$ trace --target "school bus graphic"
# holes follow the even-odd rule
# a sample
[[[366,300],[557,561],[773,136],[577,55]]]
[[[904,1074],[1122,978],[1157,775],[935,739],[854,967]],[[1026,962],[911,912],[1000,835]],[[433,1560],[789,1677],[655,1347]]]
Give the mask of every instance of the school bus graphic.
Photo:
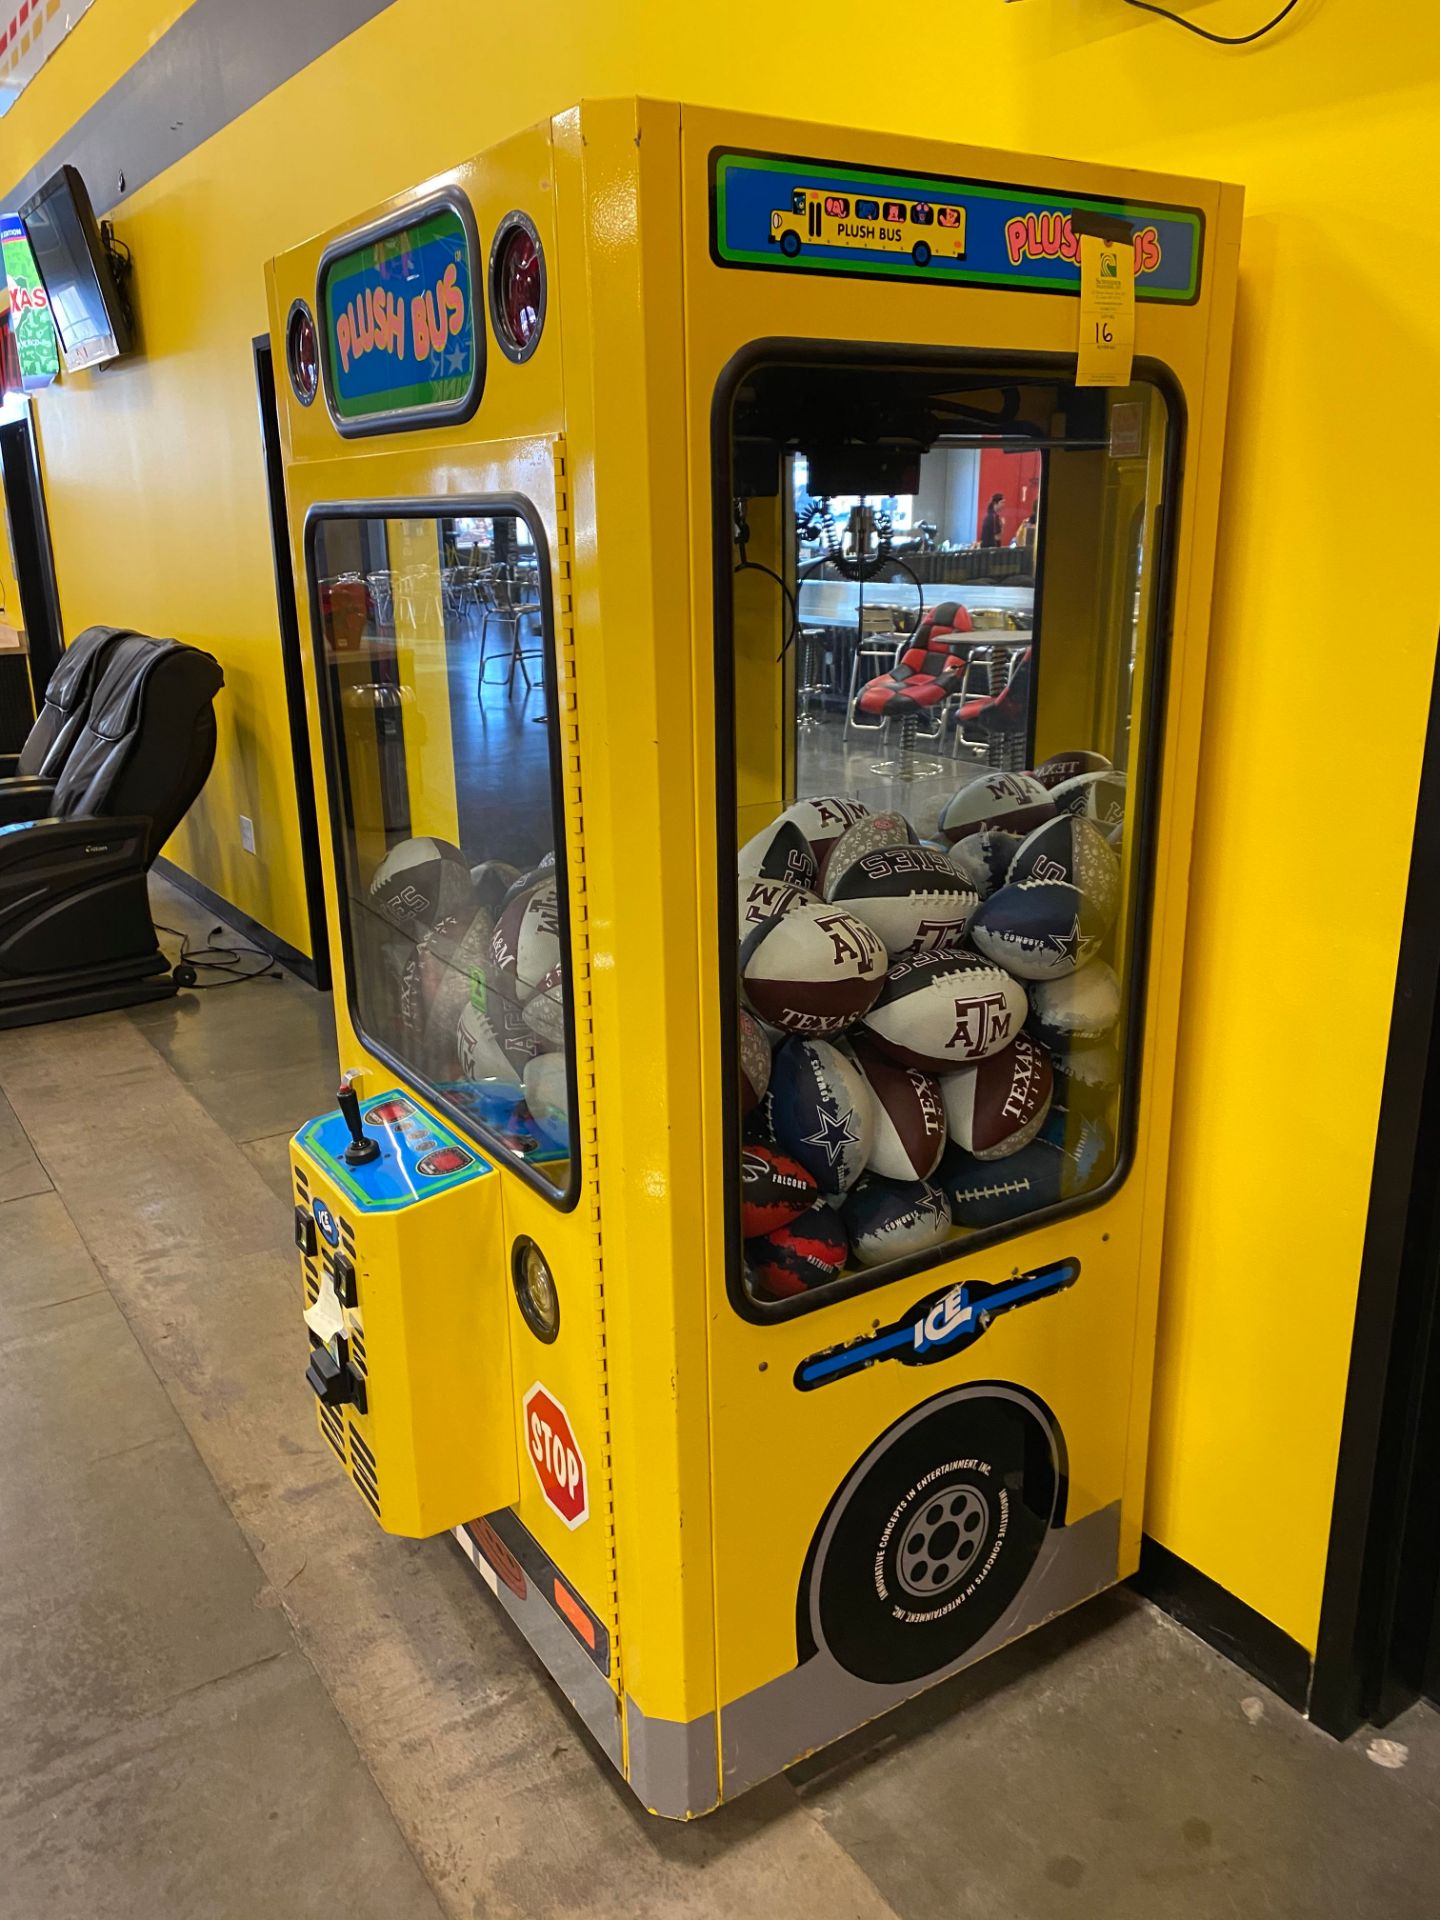
[[[966,209],[928,201],[846,195],[827,189],[796,188],[792,190],[790,210],[772,210],[768,240],[788,258],[795,258],[806,245],[909,255],[917,266],[924,267],[937,257],[964,259]]]

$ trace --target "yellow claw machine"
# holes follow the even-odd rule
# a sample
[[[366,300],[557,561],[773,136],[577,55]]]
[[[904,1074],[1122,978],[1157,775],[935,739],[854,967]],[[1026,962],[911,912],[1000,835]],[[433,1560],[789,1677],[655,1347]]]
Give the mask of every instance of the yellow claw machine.
[[[670,1818],[697,1815],[1131,1572],[1138,1558],[1176,1031],[1240,207],[1233,187],[624,98],[567,110],[272,263],[270,303],[316,759],[323,769],[343,1086],[336,1110],[301,1129],[292,1152],[309,1382],[328,1444],[386,1530],[454,1536],[645,1806]]]

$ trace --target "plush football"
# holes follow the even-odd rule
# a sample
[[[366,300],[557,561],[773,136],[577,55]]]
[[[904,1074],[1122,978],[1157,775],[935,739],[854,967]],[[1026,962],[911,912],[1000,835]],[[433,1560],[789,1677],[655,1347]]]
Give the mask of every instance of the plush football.
[[[745,1255],[761,1297],[776,1299],[798,1295],[837,1277],[844,1270],[849,1252],[847,1234],[839,1214],[819,1200],[795,1220],[764,1235],[745,1242]]]
[[[838,796],[827,796],[797,800],[778,817],[781,822],[793,822],[804,837],[818,866],[832,843],[858,821],[868,816],[871,810],[860,801]]]
[[[540,1054],[526,1065],[522,1076],[526,1104],[537,1129],[547,1143],[568,1152],[570,1148],[566,1067],[563,1053]]]
[[[1008,870],[1007,880],[1016,884],[1027,880],[1064,881],[1077,886],[1107,930],[1114,921],[1120,905],[1120,867],[1118,857],[1099,826],[1086,816],[1065,813],[1033,830],[1022,842]]]
[[[874,1148],[875,1122],[871,1093],[862,1072],[848,1053],[822,1040],[790,1039],[781,1046],[773,1058],[767,1109],[777,1147],[809,1171],[822,1196],[839,1196],[857,1182]]]
[[[451,1078],[455,1070],[454,1042],[459,1015],[482,979],[493,928],[491,916],[483,908],[474,912],[466,926],[454,921],[443,922],[422,935],[416,950],[418,1004],[413,1008],[423,1028],[420,1058],[434,1077]]]
[[[491,914],[492,920],[498,915],[506,896],[522,876],[519,869],[503,860],[490,860],[472,867],[470,871],[471,883],[480,906]]]
[[[874,1139],[868,1163],[869,1170],[897,1180],[925,1179],[933,1172],[946,1143],[946,1119],[939,1081],[915,1068],[901,1066],[885,1058],[872,1043],[861,1038],[852,1050],[871,1092],[874,1115]]]
[[[743,1235],[747,1240],[788,1224],[810,1208],[819,1197],[814,1179],[799,1163],[766,1145],[745,1146],[742,1151],[741,1207]]]
[[[781,1032],[822,1036],[840,1033],[870,1007],[884,985],[889,956],[883,943],[869,927],[836,905],[802,901],[753,927],[739,949],[743,995],[754,1013]]]
[[[738,884],[738,934],[742,942],[751,930],[763,922],[786,912],[801,901],[816,902],[819,897],[807,889],[782,881],[757,877],[741,878]]]
[[[854,1259],[864,1267],[874,1267],[931,1250],[948,1238],[952,1223],[948,1201],[941,1189],[924,1180],[894,1181],[872,1173],[865,1175],[847,1199],[842,1212]]]
[[[738,875],[741,880],[756,879],[781,882],[807,890],[816,888],[817,863],[798,823],[782,816],[771,823],[741,848],[737,860]]]
[[[497,919],[491,941],[490,962],[506,991],[522,1006],[562,958],[556,883],[552,877],[513,897]]]
[[[460,1012],[456,1027],[456,1050],[460,1077],[471,1082],[498,1080],[512,1087],[521,1084],[521,1063],[517,1062],[504,1049],[487,1012],[480,1006],[468,1001]]]
[[[934,1179],[944,1192],[955,1224],[970,1231],[1004,1224],[1088,1190],[1108,1173],[1114,1159],[1107,1128],[1072,1115],[1054,1105],[1035,1139],[1012,1155],[993,1161],[980,1161],[953,1143],[947,1148]]]
[[[979,1160],[1000,1159],[1021,1150],[1038,1133],[1050,1109],[1053,1091],[1052,1067],[1046,1048],[1022,1031],[1009,1046],[979,1062],[944,1078],[942,1093],[950,1137]]]
[[[985,828],[997,827],[1022,835],[1052,816],[1057,807],[1039,781],[1030,772],[991,772],[971,780],[946,803],[939,817],[939,832],[953,844]]]
[[[1028,1009],[1026,992],[1010,975],[978,953],[963,951],[954,954],[916,955],[897,963],[888,973],[881,994],[864,1018],[862,1030],[886,1058],[925,1072],[945,1072],[981,1059],[1009,1044],[1023,1027]]]
[[[1105,1098],[1119,1085],[1121,1063],[1118,1049],[1108,1038],[1088,1039],[1074,1037],[1051,1049],[1058,1096],[1067,1104],[1081,1106],[1096,1104],[1096,1095]]]
[[[1031,1026],[1047,1044],[1074,1039],[1099,1039],[1115,1025],[1121,1008],[1121,989],[1115,972],[1105,961],[1096,959],[1077,972],[1058,979],[1036,982],[1030,990]]]
[[[882,849],[915,844],[917,837],[909,821],[899,812],[885,811],[859,820],[830,845],[826,852],[819,876],[818,890],[828,899],[838,898],[835,887],[850,866],[865,855]]]
[[[377,866],[369,888],[369,902],[392,926],[416,936],[447,923],[462,920],[468,923],[479,904],[471,879],[469,863],[459,848],[447,841],[431,837],[413,837],[397,843]]]
[[[831,897],[871,928],[879,936],[893,960],[911,952],[942,952],[960,948],[969,919],[979,904],[978,894],[969,887],[946,856],[916,844],[875,850],[863,855],[838,874]]]
[[[951,862],[969,886],[983,899],[1005,882],[1011,862],[1023,843],[1023,836],[1000,829],[988,829],[968,835],[954,844],[949,851]]]
[[[534,1033],[524,1022],[523,1009],[492,969],[487,969],[484,979],[474,991],[474,997],[487,1017],[497,1042],[518,1073],[523,1074],[524,1065],[539,1051]]]
[[[758,1106],[768,1090],[771,1067],[771,1052],[769,1043],[758,1021],[742,1008],[739,1012],[739,1059],[741,1082],[741,1114],[749,1114]]]
[[[1081,774],[1056,786],[1051,797],[1057,811],[1080,814],[1092,819],[1106,830],[1122,824],[1125,816],[1126,778],[1122,772],[1109,770]]]
[[[1102,754],[1089,750],[1075,750],[1052,755],[1035,768],[1035,776],[1046,789],[1052,792],[1060,784],[1084,774],[1109,771],[1112,763]]]
[[[525,1025],[535,1036],[542,1048],[552,1051],[562,1049],[565,1043],[565,1024],[563,994],[563,966],[558,963],[546,972],[523,1007],[522,1016]]]
[[[1059,977],[1082,966],[1096,954],[1107,930],[1102,917],[1073,883],[1030,880],[1003,886],[981,904],[970,924],[969,937],[978,951],[1014,975],[1027,981]]]

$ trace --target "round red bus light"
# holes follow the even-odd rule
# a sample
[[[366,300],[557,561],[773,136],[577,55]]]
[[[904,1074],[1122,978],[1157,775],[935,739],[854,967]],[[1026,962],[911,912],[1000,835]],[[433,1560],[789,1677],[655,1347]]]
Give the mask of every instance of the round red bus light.
[[[535,225],[522,213],[512,211],[501,223],[491,252],[489,292],[492,324],[501,349],[511,361],[522,362],[530,357],[539,342],[545,319],[547,280],[543,251]]]
[[[293,391],[302,405],[309,406],[315,400],[319,382],[319,359],[318,340],[313,316],[304,301],[297,300],[291,308],[287,324],[286,345],[287,366]]]

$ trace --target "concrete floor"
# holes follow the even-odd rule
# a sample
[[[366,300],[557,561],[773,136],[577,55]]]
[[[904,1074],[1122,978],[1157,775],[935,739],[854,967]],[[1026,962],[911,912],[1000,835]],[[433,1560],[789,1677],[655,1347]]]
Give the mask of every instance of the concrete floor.
[[[181,998],[158,1007],[0,1035],[0,1920],[304,1920],[341,1911],[352,1919],[766,1916],[764,1920],[1091,1920],[1376,1914],[1418,1920],[1440,1907],[1440,1722],[1421,1710],[1386,1731],[1406,1763],[1379,1765],[1365,1737],[1337,1747],[1234,1668],[1127,1593],[1096,1602],[693,1828],[662,1826],[638,1812],[450,1542],[406,1543],[381,1536],[319,1442],[302,1382],[284,1162],[288,1133],[331,1100],[336,1068],[326,1003],[287,977]],[[204,934],[210,918],[161,884],[159,918]]]

